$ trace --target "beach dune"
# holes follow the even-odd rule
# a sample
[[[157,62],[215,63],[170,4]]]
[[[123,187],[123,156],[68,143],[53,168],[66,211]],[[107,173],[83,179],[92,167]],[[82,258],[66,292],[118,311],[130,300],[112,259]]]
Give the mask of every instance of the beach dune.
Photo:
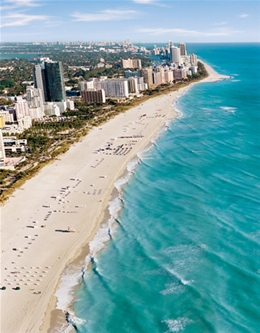
[[[17,189],[9,199],[1,208],[1,287],[5,286],[7,290],[1,290],[1,333],[47,332],[50,325],[50,313],[56,304],[54,294],[59,284],[61,275],[67,265],[79,255],[82,247],[90,242],[94,237],[102,220],[113,190],[115,181],[120,177],[131,159],[141,150],[148,145],[150,141],[164,125],[166,120],[174,118],[176,114],[172,104],[175,99],[183,94],[190,86],[168,94],[152,98],[142,104],[123,113],[99,127],[93,128],[88,135],[79,142],[73,145],[67,152],[45,167],[34,177],[26,182],[21,188]],[[212,82],[226,77],[218,75],[213,69],[206,65],[209,77],[200,82]]]

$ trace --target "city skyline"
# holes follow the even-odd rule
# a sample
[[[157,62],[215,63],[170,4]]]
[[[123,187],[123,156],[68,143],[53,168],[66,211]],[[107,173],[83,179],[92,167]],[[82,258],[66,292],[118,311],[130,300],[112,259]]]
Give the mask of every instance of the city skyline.
[[[260,30],[259,15],[260,5],[259,1],[181,1],[139,0],[111,1],[94,1],[82,0],[78,1],[66,0],[53,1],[23,0],[2,0],[1,11],[1,42],[32,42],[73,41],[77,40],[86,41],[121,41],[128,39],[135,43],[153,43],[170,40],[179,41],[184,40],[189,43],[196,42],[260,42]]]

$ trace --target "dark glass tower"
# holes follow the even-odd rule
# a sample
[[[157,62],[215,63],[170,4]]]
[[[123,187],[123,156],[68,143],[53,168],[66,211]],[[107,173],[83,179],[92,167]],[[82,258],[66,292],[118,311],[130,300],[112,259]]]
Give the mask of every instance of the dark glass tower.
[[[46,97],[48,102],[58,102],[65,101],[65,89],[64,80],[63,67],[61,62],[45,62],[44,65],[44,75],[45,79],[46,91],[47,96]]]
[[[45,102],[60,102],[65,101],[65,89],[64,80],[63,67],[61,62],[48,61],[43,63],[40,65],[36,65],[33,71],[34,82],[35,88],[41,88],[43,92],[44,96]]]

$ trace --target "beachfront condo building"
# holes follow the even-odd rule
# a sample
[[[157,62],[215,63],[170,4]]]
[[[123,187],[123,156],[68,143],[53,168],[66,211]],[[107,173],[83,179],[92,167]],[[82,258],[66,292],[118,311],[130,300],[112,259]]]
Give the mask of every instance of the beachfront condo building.
[[[42,89],[45,102],[60,102],[65,101],[65,87],[64,80],[63,67],[61,62],[56,62],[49,60],[35,66],[33,71],[34,83],[35,88],[39,88]]]
[[[182,68],[178,69],[174,69],[173,72],[173,76],[175,81],[181,81],[186,79],[187,78],[187,74],[186,69]]]
[[[190,53],[190,64],[193,66],[197,66],[197,58],[196,54],[192,53],[191,55]]]
[[[92,89],[94,90],[85,90],[81,91],[81,97],[83,102],[88,103],[105,103],[106,99],[105,98],[105,93],[104,89],[96,90]]]
[[[106,79],[108,80],[101,81],[99,82],[100,86],[100,89],[104,89],[106,98],[107,97],[116,98],[128,98],[129,96],[128,84],[128,80],[126,79]]]
[[[164,78],[166,83],[172,83],[174,79],[173,75],[173,71],[168,69],[167,67],[164,71]]]
[[[80,84],[80,88],[81,92],[84,91],[97,91],[104,90],[105,94],[105,97],[112,98],[129,98],[128,79],[124,78],[115,79],[106,79],[108,78],[96,79],[96,78],[90,81],[85,81]],[[84,95],[83,98],[88,98],[87,95]],[[89,99],[90,97],[92,95],[89,95]]]
[[[137,77],[131,77],[127,79],[128,83],[128,90],[130,94],[138,94],[139,92],[138,81]]]
[[[153,85],[153,71],[152,67],[150,67],[148,68],[142,69],[142,75],[144,79],[144,83],[148,85],[148,89],[149,88]]]
[[[170,49],[170,61],[173,63],[179,64],[181,62],[180,57],[180,49],[177,47],[172,46]]]

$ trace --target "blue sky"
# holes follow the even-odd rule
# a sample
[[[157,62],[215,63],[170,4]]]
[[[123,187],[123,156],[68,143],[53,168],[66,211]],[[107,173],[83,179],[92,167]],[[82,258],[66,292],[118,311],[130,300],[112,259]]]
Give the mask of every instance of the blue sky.
[[[260,42],[260,1],[222,1],[204,0],[181,1],[141,0],[102,1],[76,0],[1,0],[1,42],[59,41],[122,41],[129,39],[133,42],[165,42],[169,40],[191,42]]]

